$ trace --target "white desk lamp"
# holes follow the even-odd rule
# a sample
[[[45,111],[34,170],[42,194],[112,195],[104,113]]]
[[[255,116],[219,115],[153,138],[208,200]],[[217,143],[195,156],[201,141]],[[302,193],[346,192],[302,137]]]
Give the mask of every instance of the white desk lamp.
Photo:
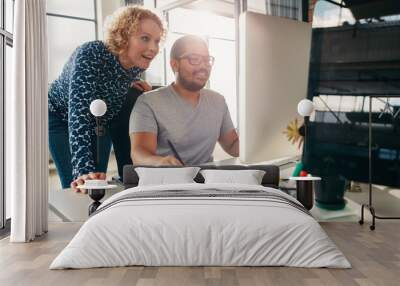
[[[101,117],[105,114],[107,110],[107,106],[105,102],[104,101],[100,99],[96,99],[91,102],[90,107],[90,112],[95,116],[96,122],[96,132],[95,130],[97,137],[97,151],[96,162],[97,168],[99,167],[100,153],[100,142],[99,137],[105,135],[105,130],[101,123]]]
[[[309,117],[314,110],[314,105],[312,101],[308,99],[302,99],[298,104],[297,109],[299,114],[304,117]]]
[[[100,136],[105,136],[105,130],[101,123],[101,117],[107,112],[107,105],[103,100],[97,99],[91,102],[90,107],[90,111],[93,116],[95,116],[96,122],[96,133],[97,141],[96,168],[98,172],[100,160]],[[92,188],[94,189],[88,189],[88,193],[89,197],[95,201],[89,206],[89,216],[101,205],[100,200],[104,197],[105,193],[105,189],[98,189]]]
[[[311,100],[307,99],[303,99],[298,103],[297,110],[299,114],[300,115],[304,117],[304,153],[306,153],[306,144],[307,130],[307,126],[309,122],[309,118],[312,113],[314,110],[314,104]]]
[[[290,179],[296,181],[296,188],[297,190],[296,195],[298,200],[304,205],[306,209],[310,210],[313,206],[314,199],[313,198],[313,181],[318,181],[322,179],[319,177],[310,177],[310,175],[306,177],[290,177]],[[306,146],[307,126],[309,121],[309,117],[314,110],[314,106],[313,102],[307,99],[303,99],[298,103],[297,110],[299,114],[304,118],[304,155],[306,152]]]

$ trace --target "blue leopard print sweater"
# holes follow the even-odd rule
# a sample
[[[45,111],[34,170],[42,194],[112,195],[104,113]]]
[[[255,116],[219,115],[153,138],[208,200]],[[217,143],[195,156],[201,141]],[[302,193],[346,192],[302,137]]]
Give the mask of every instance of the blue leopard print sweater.
[[[136,67],[126,70],[121,65],[116,57],[110,52],[102,41],[92,41],[84,44],[77,48],[66,63],[60,76],[49,86],[48,101],[49,111],[56,114],[64,121],[68,124],[70,148],[71,150],[73,174],[74,179],[84,174],[95,171],[95,158],[93,142],[96,135],[95,130],[96,125],[94,116],[90,112],[90,103],[96,99],[103,99],[107,105],[107,113],[102,117],[102,121],[107,127],[111,121],[119,112],[123,104],[127,94],[128,88],[133,81],[139,80],[139,77],[143,70]]]

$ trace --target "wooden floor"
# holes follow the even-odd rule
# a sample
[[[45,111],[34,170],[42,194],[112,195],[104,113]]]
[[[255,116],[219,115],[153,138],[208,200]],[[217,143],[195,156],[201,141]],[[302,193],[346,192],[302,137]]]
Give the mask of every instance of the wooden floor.
[[[80,227],[80,223],[52,223],[48,234],[34,242],[27,244],[10,244],[6,238],[0,241],[0,286],[35,285],[66,285],[70,286],[81,285],[165,285],[169,286],[190,285],[252,285],[258,286],[265,285],[379,285],[385,286],[400,285],[400,222],[394,221],[378,221],[377,228],[374,232],[369,230],[368,225],[361,226],[355,223],[337,222],[321,223],[324,229],[343,252],[352,264],[353,268],[348,270],[336,269],[314,269],[279,267],[136,267],[108,268],[81,270],[48,270],[49,265],[54,258],[59,253]]]

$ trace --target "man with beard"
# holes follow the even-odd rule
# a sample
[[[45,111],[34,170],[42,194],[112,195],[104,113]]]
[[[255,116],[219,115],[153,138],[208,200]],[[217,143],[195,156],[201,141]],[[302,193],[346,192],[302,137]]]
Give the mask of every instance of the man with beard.
[[[174,43],[171,50],[170,63],[175,75],[175,82],[168,86],[147,93],[138,98],[130,118],[131,155],[134,164],[151,165],[180,165],[184,164],[195,165],[213,161],[212,155],[217,141],[228,154],[235,157],[239,157],[239,139],[233,125],[227,105],[223,96],[214,91],[204,88],[208,80],[214,60],[209,54],[206,42],[201,38],[194,36],[183,36]]]

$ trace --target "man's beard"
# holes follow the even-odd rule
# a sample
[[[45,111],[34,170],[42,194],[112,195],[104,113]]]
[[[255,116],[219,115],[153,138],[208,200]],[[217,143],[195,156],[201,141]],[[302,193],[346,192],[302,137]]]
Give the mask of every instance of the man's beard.
[[[202,89],[206,85],[206,81],[204,84],[198,84],[193,81],[192,82],[187,80],[182,76],[178,72],[178,77],[177,79],[180,84],[186,89],[193,92],[196,92]],[[199,72],[201,71],[197,71],[197,72],[194,73],[194,75]],[[208,74],[208,73],[206,70],[205,72]],[[200,70],[202,71],[204,70]]]

